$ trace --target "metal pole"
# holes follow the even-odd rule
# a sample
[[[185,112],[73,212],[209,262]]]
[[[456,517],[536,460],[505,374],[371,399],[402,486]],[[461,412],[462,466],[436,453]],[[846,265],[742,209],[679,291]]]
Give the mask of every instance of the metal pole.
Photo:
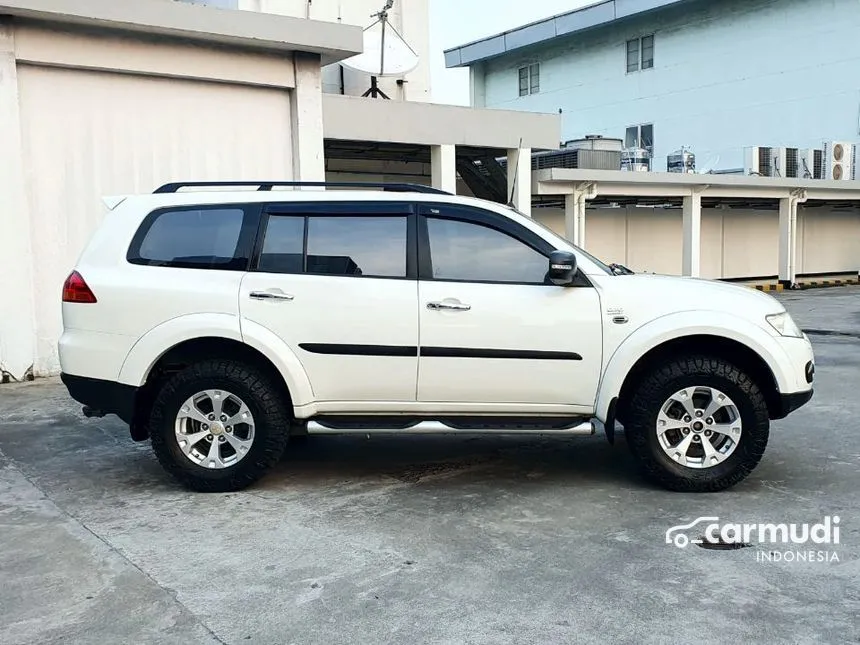
[[[382,17],[381,47],[380,74],[380,76],[384,76],[385,43],[385,41],[387,18],[387,11],[384,11]]]

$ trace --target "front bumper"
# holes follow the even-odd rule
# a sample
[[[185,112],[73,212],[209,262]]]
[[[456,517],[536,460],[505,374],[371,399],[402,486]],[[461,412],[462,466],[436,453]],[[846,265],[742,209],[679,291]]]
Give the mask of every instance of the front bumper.
[[[779,405],[777,410],[772,414],[771,419],[780,419],[784,418],[810,401],[813,396],[814,390],[810,390],[788,394],[781,394],[779,400]]]
[[[61,380],[66,386],[71,397],[83,405],[91,409],[92,416],[100,416],[104,414],[114,414],[127,423],[131,423],[133,417],[136,397],[139,388],[111,381],[97,379],[72,375],[64,372],[61,376]]]

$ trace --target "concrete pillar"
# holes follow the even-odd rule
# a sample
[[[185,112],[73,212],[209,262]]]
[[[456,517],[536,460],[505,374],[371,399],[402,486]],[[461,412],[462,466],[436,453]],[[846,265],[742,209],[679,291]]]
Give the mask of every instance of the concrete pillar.
[[[456,171],[456,149],[455,145],[449,144],[431,146],[431,181],[434,188],[440,189],[456,195],[457,190]]]
[[[0,16],[0,116],[0,212],[0,290],[4,303],[4,313],[0,317],[0,368],[19,381],[33,364],[35,355],[35,315],[32,271],[33,265],[29,208],[27,198],[19,106],[18,84],[15,54],[14,29],[10,21]]]
[[[531,217],[531,191],[532,187],[531,170],[531,148],[520,148],[518,149],[508,149],[507,154],[507,174],[508,180],[507,193],[509,198],[513,195],[513,206],[527,216]]]
[[[682,276],[700,277],[701,233],[701,192],[693,192],[691,195],[683,198],[683,241],[682,264]]]
[[[797,226],[797,200],[791,196],[779,199],[779,280],[783,285],[790,286],[796,282],[796,248]]]
[[[325,171],[323,132],[322,96],[319,55],[298,52],[293,54],[294,58],[295,80],[296,85],[290,94],[292,128],[293,168],[293,179],[297,181],[325,181]]]

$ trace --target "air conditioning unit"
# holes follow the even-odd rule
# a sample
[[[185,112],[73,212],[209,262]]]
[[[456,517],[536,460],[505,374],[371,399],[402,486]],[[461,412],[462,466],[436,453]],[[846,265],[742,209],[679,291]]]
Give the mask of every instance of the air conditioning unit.
[[[856,147],[854,144],[842,142],[826,142],[824,146],[825,172],[825,178],[832,180],[851,180],[855,179],[856,171]]]
[[[754,146],[745,148],[745,175],[756,175],[770,177],[784,177],[786,165],[786,149],[760,146]]]
[[[802,149],[798,151],[798,173],[797,177],[803,179],[823,179],[825,174],[824,165],[824,149]]]
[[[784,148],[784,177],[791,178],[797,178],[800,176],[799,157],[799,150],[796,148]]]

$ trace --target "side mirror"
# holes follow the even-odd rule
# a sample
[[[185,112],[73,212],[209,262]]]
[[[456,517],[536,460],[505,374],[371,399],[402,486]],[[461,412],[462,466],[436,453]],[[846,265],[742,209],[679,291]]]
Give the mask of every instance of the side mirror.
[[[551,282],[557,286],[570,286],[574,281],[577,270],[577,262],[576,255],[568,251],[558,250],[551,253],[549,259],[549,270],[548,275]]]

